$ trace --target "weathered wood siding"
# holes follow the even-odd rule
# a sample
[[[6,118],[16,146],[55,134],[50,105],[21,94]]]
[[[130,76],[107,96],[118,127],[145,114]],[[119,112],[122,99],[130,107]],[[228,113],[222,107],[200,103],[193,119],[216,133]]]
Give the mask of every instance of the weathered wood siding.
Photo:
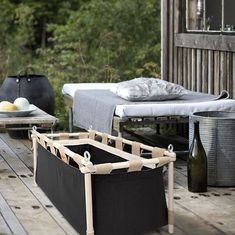
[[[176,47],[175,50],[177,57],[175,61],[174,72],[172,79],[172,81],[185,86],[188,89],[195,91],[200,91],[213,94],[219,94],[223,90],[227,90],[231,95],[233,92],[233,76],[232,72],[233,68],[233,52],[221,51],[215,51],[211,50],[199,49],[180,47]]]
[[[227,90],[234,99],[235,97],[235,35],[220,35],[218,34],[212,35],[200,33],[186,33],[186,0],[162,0],[162,5],[164,14],[162,14],[163,30],[165,30],[162,39],[163,49],[162,64],[163,62],[162,71],[163,79],[180,84],[189,89],[195,91],[200,91],[218,95],[223,90]]]

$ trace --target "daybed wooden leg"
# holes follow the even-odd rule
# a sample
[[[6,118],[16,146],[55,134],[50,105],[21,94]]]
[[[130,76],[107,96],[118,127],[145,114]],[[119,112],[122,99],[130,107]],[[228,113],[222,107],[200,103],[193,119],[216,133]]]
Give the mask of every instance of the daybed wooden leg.
[[[87,173],[89,174],[85,174],[85,192],[86,210],[86,218],[87,228],[86,235],[94,235],[93,220],[93,216],[92,199],[92,189],[91,178],[91,174]]]
[[[118,137],[123,137],[124,128],[124,124],[122,123],[119,124],[118,133]]]
[[[37,186],[36,179],[37,162],[37,149],[38,145],[36,137],[33,135],[32,134],[33,149],[33,168],[34,166],[33,170],[34,180],[34,185]]]
[[[71,107],[69,107],[69,132],[72,133],[73,131],[73,108]]]
[[[122,137],[122,132],[119,131],[118,133],[118,137],[122,138],[120,137]]]
[[[173,162],[170,162],[168,165],[168,231],[169,233],[173,233],[174,231],[174,201],[173,196],[174,178],[173,169],[174,165]]]

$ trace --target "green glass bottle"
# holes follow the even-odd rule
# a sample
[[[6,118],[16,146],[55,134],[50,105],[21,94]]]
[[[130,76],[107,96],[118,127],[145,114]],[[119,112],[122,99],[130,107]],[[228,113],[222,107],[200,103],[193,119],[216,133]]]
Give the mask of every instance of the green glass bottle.
[[[206,192],[207,190],[207,157],[200,138],[199,127],[199,123],[197,120],[194,124],[194,135],[192,143],[189,151],[189,155],[187,164],[188,182],[188,190],[192,192]]]

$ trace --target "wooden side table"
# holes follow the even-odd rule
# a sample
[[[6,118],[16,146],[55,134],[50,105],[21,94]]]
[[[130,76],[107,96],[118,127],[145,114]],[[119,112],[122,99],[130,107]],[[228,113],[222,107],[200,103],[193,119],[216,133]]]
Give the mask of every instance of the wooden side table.
[[[21,117],[16,117],[8,116],[4,114],[0,114],[0,130],[31,130],[33,126],[37,126],[37,129],[42,129],[54,131],[53,130],[55,126],[57,122],[58,124],[59,119],[51,115],[50,115],[39,108],[36,107],[36,110],[31,113],[27,116]]]

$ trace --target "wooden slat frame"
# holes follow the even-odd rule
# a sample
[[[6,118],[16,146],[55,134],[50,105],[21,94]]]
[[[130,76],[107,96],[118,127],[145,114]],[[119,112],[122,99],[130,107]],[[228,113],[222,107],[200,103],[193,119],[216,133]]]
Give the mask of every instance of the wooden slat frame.
[[[97,136],[104,137],[104,135],[106,140],[105,144],[91,139],[81,138],[83,139],[69,139],[69,137],[75,137],[84,136],[84,133],[66,133],[66,136],[68,136],[68,139],[56,140],[52,141],[51,138],[59,137],[62,134],[41,134],[34,130],[32,131],[33,145],[36,150],[38,141],[44,148],[51,147],[52,144],[61,154],[66,155],[72,158],[79,166],[81,170],[85,173],[96,173],[96,169],[90,161],[84,163],[84,158],[80,155],[73,152],[64,146],[68,145],[72,145],[89,144],[118,156],[128,161],[122,162],[123,163],[112,163],[112,170],[116,169],[129,168],[129,161],[133,160],[137,160],[142,161],[143,165],[147,167],[151,166],[154,164],[159,164],[161,160],[161,157],[164,157],[170,161],[168,162],[175,161],[175,153],[159,148],[164,154],[158,158],[154,159],[146,159],[136,155],[128,153],[116,148],[106,145],[111,140],[116,140],[116,138],[120,141],[120,137],[116,137],[110,135],[97,132],[96,133]],[[126,139],[122,139],[123,144],[127,144],[133,146],[139,145],[140,150],[138,151],[146,150],[151,152],[158,147],[153,147],[136,142],[130,141]],[[36,156],[35,161],[36,163]]]

